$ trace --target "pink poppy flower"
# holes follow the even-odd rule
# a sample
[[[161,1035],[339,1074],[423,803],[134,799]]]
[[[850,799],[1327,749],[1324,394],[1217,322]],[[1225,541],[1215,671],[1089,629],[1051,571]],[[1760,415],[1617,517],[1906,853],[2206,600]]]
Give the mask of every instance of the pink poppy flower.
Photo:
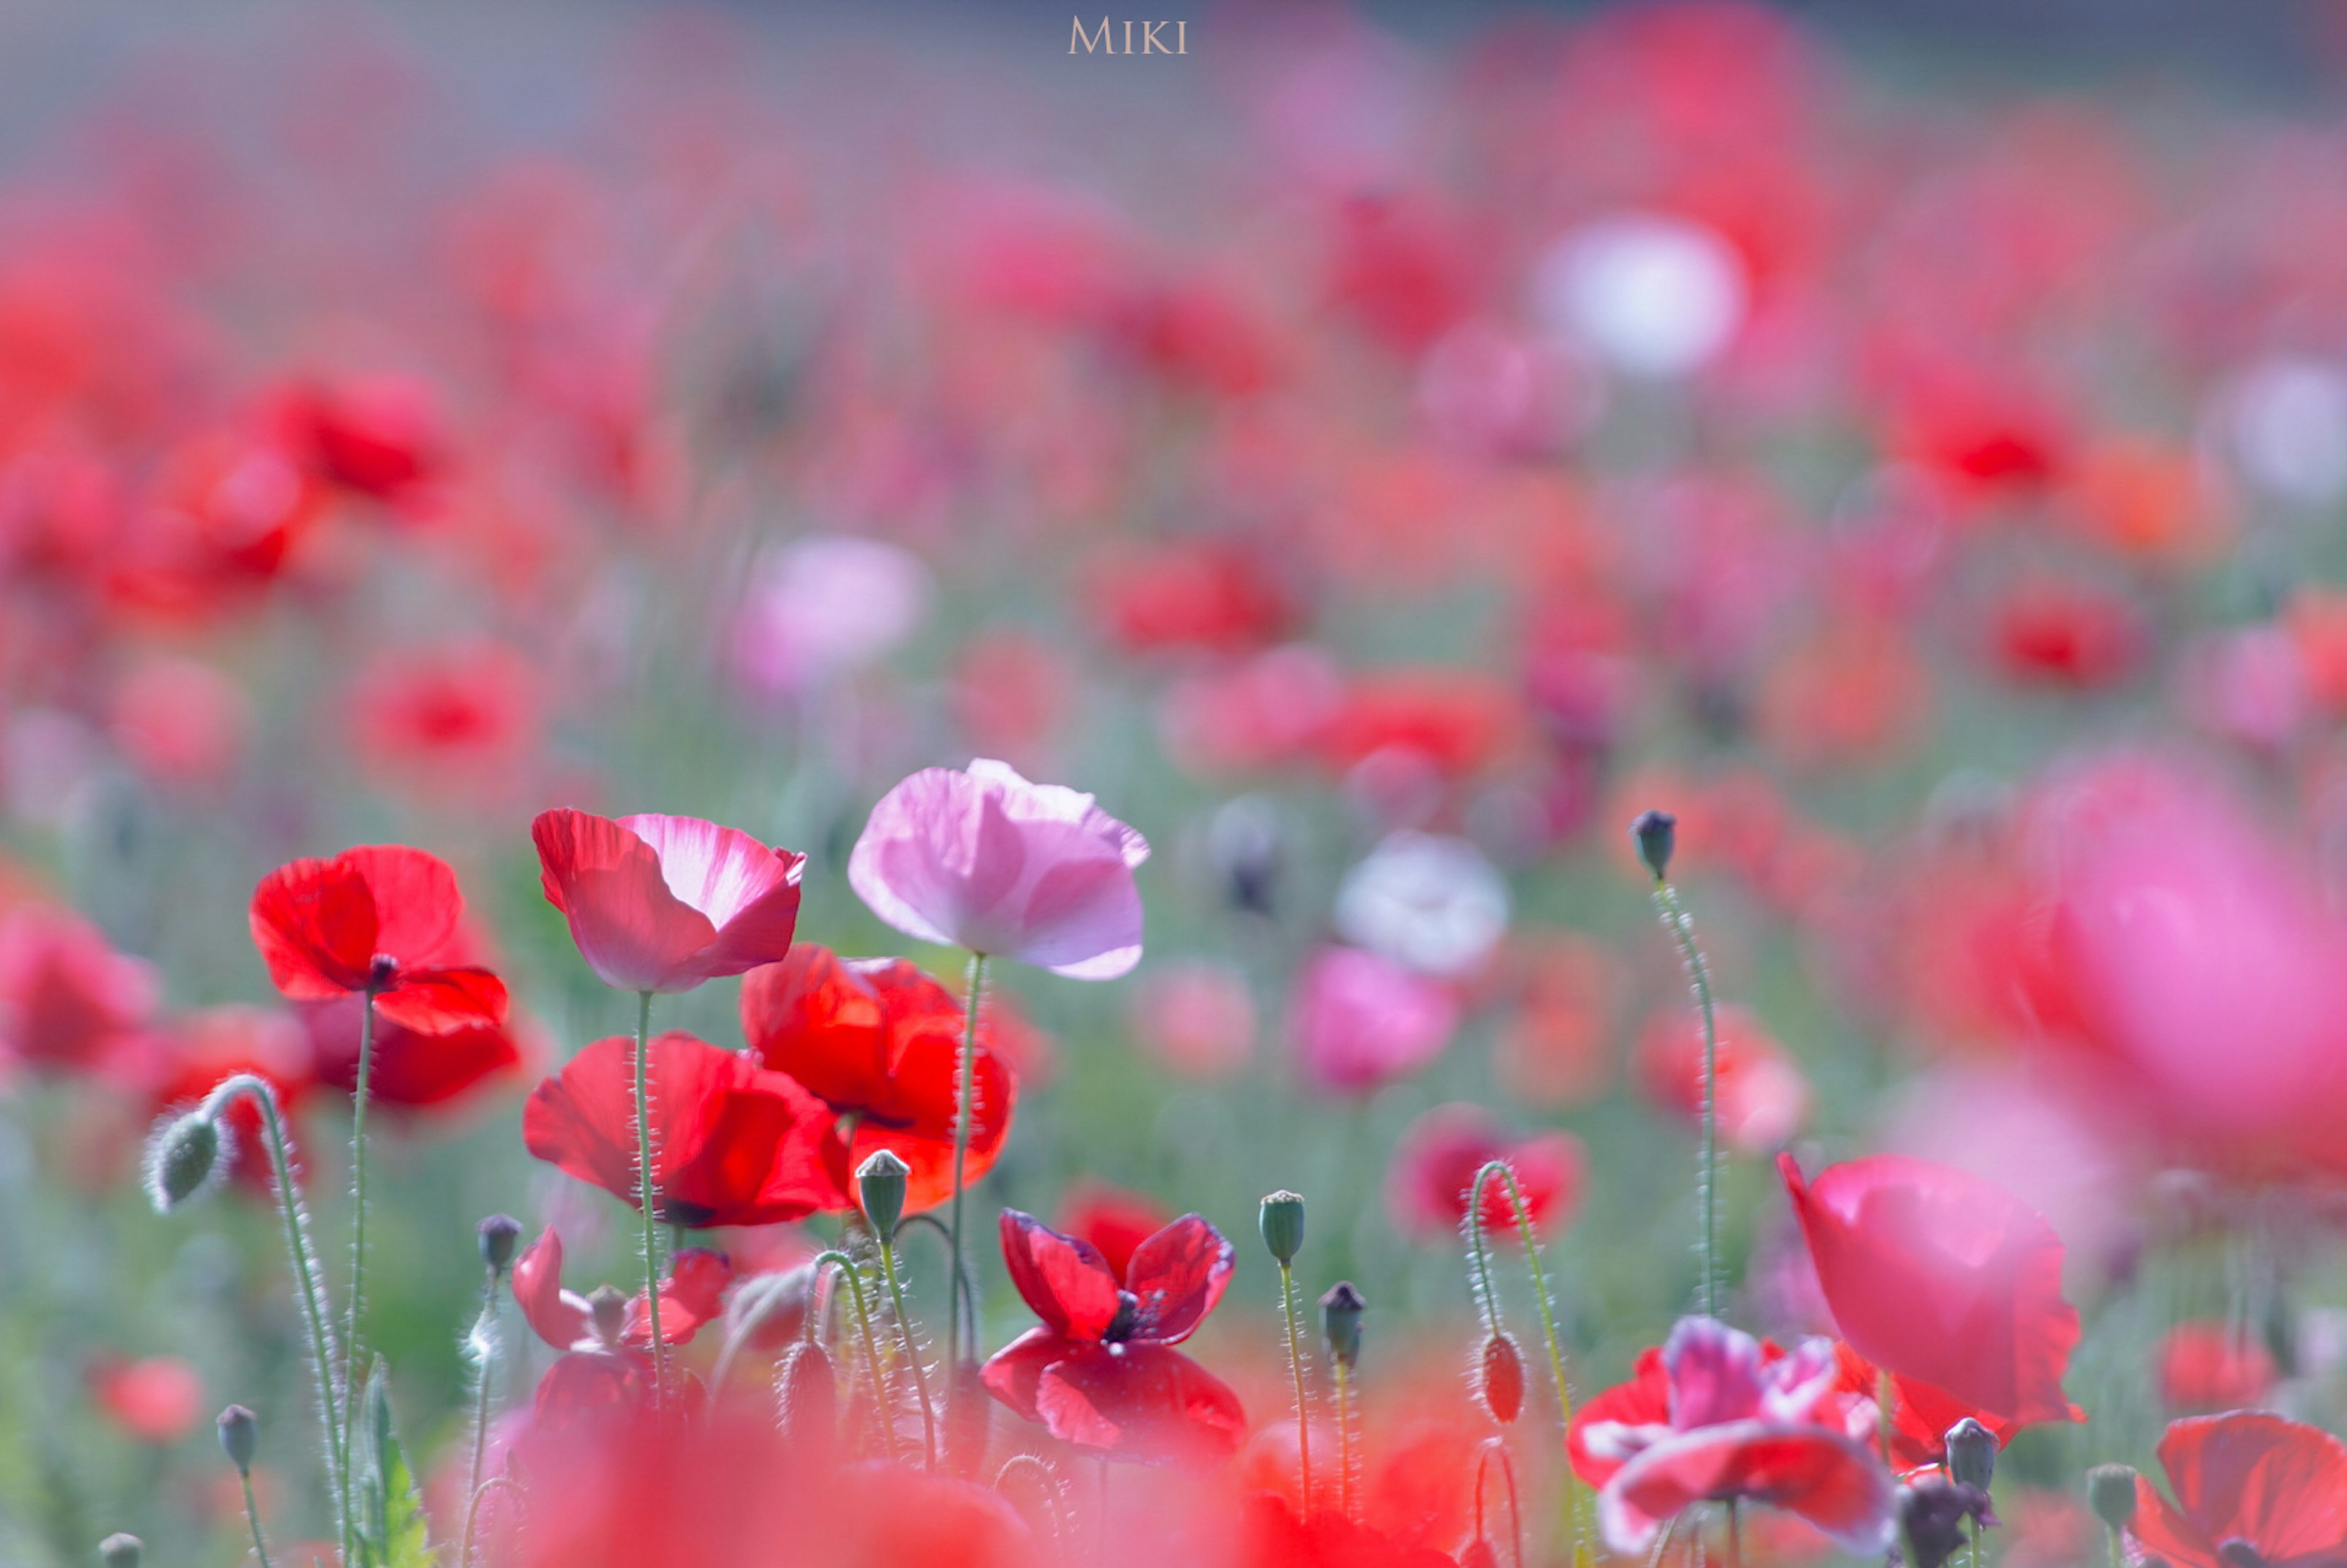
[[[1366,950],[1333,946],[1323,948],[1308,961],[1299,981],[1291,1020],[1292,1040],[1307,1079],[1322,1088],[1363,1095],[1422,1069],[1441,1054],[1458,1023],[1459,1005],[1445,987]]]
[[[882,920],[919,939],[1027,962],[1071,979],[1109,980],[1127,973],[1142,956],[1143,908],[1132,871],[1147,858],[1150,847],[1140,834],[1100,810],[1092,796],[1062,786],[1032,784],[1004,763],[979,759],[966,772],[928,768],[905,779],[878,802],[849,859],[848,880]]]
[[[690,817],[642,814],[615,820],[559,808],[541,814],[532,825],[546,896],[566,917],[581,955],[604,982],[624,991],[679,992],[782,958],[791,947],[799,903],[804,855],[769,848],[739,831]]]
[[[1579,1203],[1584,1157],[1583,1144],[1570,1133],[1553,1132],[1511,1139],[1495,1115],[1480,1105],[1462,1102],[1435,1107],[1412,1121],[1397,1147],[1389,1181],[1389,1204],[1403,1229],[1421,1239],[1456,1241],[1475,1175],[1493,1158],[1511,1162],[1535,1233],[1551,1234],[1569,1224]],[[1517,1240],[1517,1216],[1504,1183],[1495,1179],[1485,1185],[1481,1207],[1483,1228],[1493,1240],[1505,1245]]]

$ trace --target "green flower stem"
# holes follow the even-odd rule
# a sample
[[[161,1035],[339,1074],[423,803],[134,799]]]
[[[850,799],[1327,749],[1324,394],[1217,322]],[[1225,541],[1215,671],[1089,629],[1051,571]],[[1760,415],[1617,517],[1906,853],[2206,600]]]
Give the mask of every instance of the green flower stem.
[[[999,1494],[1014,1476],[1029,1477],[1042,1502],[1051,1535],[1055,1557],[1064,1556],[1067,1547],[1067,1526],[1059,1478],[1047,1461],[1033,1454],[1020,1453],[1009,1458],[996,1473],[993,1488]]]
[[[249,1470],[241,1471],[240,1476],[250,1531],[261,1568],[272,1568],[272,1562],[264,1541],[259,1512]]]
[[[897,1458],[894,1424],[888,1416],[889,1393],[883,1373],[876,1337],[863,1289],[860,1273],[854,1260],[844,1251],[828,1250],[816,1255],[811,1266],[818,1274],[827,1266],[836,1266],[846,1276],[854,1311],[860,1333],[868,1378],[880,1419],[884,1456],[892,1461]]]
[[[965,1252],[963,1247],[966,1166],[972,1122],[977,1040],[987,955],[972,952],[969,968],[964,1038],[957,1061],[957,1110],[952,1181],[950,1235],[952,1270],[949,1282],[948,1367],[958,1366],[961,1353],[960,1328],[964,1298]]]
[[[1349,1521],[1355,1517],[1354,1492],[1354,1470],[1356,1462],[1351,1430],[1351,1402],[1348,1373],[1342,1358],[1333,1359],[1337,1422],[1340,1512]]]
[[[346,1306],[343,1348],[346,1359],[343,1374],[346,1389],[356,1382],[352,1369],[362,1360],[360,1321],[364,1291],[367,1206],[366,1122],[371,1099],[370,1083],[375,1020],[375,990],[372,986],[364,989],[359,1050],[353,1098],[352,1148],[352,1175],[354,1197],[351,1289]],[[345,1412],[348,1419],[356,1421],[355,1399]],[[346,1431],[343,1443],[346,1450],[352,1446],[352,1436]]]
[[[1283,1261],[1280,1270],[1283,1307],[1298,1423],[1299,1460],[1304,1512],[1307,1522],[1310,1516],[1313,1494],[1312,1469],[1309,1435],[1310,1409],[1307,1401],[1297,1308],[1295,1298],[1292,1267]]]
[[[896,1265],[893,1238],[879,1238],[877,1242],[885,1279],[912,1376],[922,1421],[927,1468],[933,1471],[938,1466],[934,1416],[926,1382],[926,1378],[911,1318],[907,1308],[900,1276]]]
[[[459,1568],[472,1568],[477,1529],[482,1502],[488,1493],[501,1489],[518,1491],[518,1484],[509,1476],[500,1475],[490,1478],[476,1486],[470,1496],[460,1548]]]
[[[1717,1040],[1714,1005],[1707,966],[1694,935],[1692,922],[1669,882],[1656,878],[1654,899],[1664,924],[1677,943],[1698,1003],[1704,1037],[1701,1164],[1698,1186],[1703,1269],[1699,1295],[1700,1309],[1706,1317],[1718,1317],[1717,1253]]]
[[[491,1271],[477,1330],[480,1350],[474,1434],[469,1474],[471,1489],[477,1492],[482,1485],[491,1404],[491,1378],[497,1363],[499,1346],[497,1325],[499,1272]]]
[[[642,1250],[653,1372],[653,1408],[659,1410],[665,1399],[667,1388],[667,1351],[661,1322],[660,1267],[649,1072],[649,1030],[653,992],[648,989],[641,992],[633,1061],[633,1089],[638,1152],[640,1208],[641,1212]]]
[[[1503,1184],[1513,1213],[1536,1297],[1548,1358],[1559,1404],[1561,1428],[1568,1430],[1573,1418],[1573,1402],[1550,1291],[1532,1218],[1514,1172],[1505,1160],[1493,1160],[1479,1170],[1470,1194],[1469,1212],[1487,1296],[1491,1292],[1489,1261],[1481,1233],[1482,1194],[1486,1178],[1496,1174]],[[1564,1478],[1569,1547],[1577,1562],[1584,1556],[1583,1508],[1579,1480],[1568,1465]],[[1490,1326],[1492,1332],[1498,1331],[1495,1296]]]

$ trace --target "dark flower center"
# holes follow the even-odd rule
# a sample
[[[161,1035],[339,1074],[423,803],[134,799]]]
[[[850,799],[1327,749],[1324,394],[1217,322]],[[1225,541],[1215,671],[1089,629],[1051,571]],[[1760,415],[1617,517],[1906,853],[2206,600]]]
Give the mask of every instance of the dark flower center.
[[[1102,1334],[1102,1342],[1112,1344],[1121,1343],[1130,1338],[1137,1325],[1139,1302],[1132,1291],[1120,1290],[1116,1313]]]

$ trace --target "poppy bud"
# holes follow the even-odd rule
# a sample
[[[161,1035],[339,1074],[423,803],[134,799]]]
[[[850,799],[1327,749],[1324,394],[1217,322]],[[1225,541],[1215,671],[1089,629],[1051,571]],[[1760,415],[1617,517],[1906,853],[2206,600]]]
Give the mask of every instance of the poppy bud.
[[[874,1152],[856,1171],[856,1180],[862,1210],[876,1236],[884,1243],[892,1241],[904,1207],[909,1168],[897,1153],[885,1148]]]
[[[477,1236],[481,1257],[486,1267],[494,1275],[502,1275],[514,1260],[522,1226],[513,1216],[498,1214],[485,1217],[477,1226]]]
[[[240,1405],[232,1404],[223,1409],[217,1418],[218,1435],[222,1448],[241,1474],[249,1474],[257,1446],[257,1420],[252,1411]]]
[[[2132,1522],[2137,1504],[2137,1473],[2128,1466],[2115,1463],[2097,1466],[2089,1471],[2086,1485],[2091,1511],[2110,1529],[2123,1532]]]
[[[1979,1420],[1967,1416],[1950,1428],[1944,1437],[1947,1472],[1950,1480],[1986,1491],[1992,1483],[1998,1450],[1995,1436]]]
[[[1266,917],[1275,911],[1282,866],[1279,825],[1275,811],[1263,797],[1249,795],[1232,800],[1215,813],[1207,829],[1208,853],[1222,876],[1228,903],[1236,909]]]
[[[1631,832],[1640,858],[1658,882],[1665,880],[1675,850],[1676,818],[1672,813],[1657,810],[1648,810],[1639,815],[1631,825]]]
[[[1494,1419],[1503,1425],[1512,1424],[1521,1412],[1524,1398],[1525,1378],[1522,1355],[1512,1336],[1497,1331],[1489,1337],[1482,1347],[1477,1368],[1476,1393]]]
[[[216,1119],[196,1110],[163,1125],[150,1138],[146,1151],[144,1176],[150,1199],[159,1213],[168,1214],[203,1192],[225,1173],[224,1132]]]
[[[1361,1321],[1367,1304],[1356,1286],[1349,1281],[1341,1281],[1324,1295],[1320,1301],[1325,1336],[1332,1357],[1349,1372],[1358,1365],[1361,1338]]]
[[[629,1299],[620,1290],[606,1284],[596,1288],[587,1298],[593,1329],[598,1337],[607,1345],[617,1345],[624,1333]]]
[[[956,1370],[948,1389],[945,1444],[948,1467],[953,1473],[967,1477],[975,1473],[984,1460],[990,1439],[991,1412],[995,1403],[984,1384],[980,1362],[965,1357]]]
[[[105,1568],[140,1568],[143,1553],[143,1540],[128,1532],[118,1532],[106,1538],[99,1543],[98,1550]]]
[[[829,1452],[836,1439],[836,1378],[829,1358],[818,1342],[801,1340],[794,1343],[782,1359],[776,1378],[778,1420],[784,1440],[802,1454],[819,1457]]]
[[[1906,1542],[1909,1559],[1915,1568],[1941,1568],[1969,1538],[1962,1528],[1967,1518],[1981,1526],[1996,1523],[1986,1493],[1977,1487],[1933,1477],[1912,1483],[1899,1492],[1898,1512],[1901,1533]]]
[[[1305,1231],[1305,1203],[1301,1195],[1282,1189],[1262,1199],[1259,1216],[1262,1237],[1272,1255],[1284,1268],[1290,1265],[1303,1245]]]

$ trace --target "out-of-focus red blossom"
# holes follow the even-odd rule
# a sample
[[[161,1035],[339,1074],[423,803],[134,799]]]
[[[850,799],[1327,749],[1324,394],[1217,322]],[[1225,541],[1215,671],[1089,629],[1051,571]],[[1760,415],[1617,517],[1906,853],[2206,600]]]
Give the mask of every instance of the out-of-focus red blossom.
[[[155,655],[139,661],[117,682],[109,702],[108,733],[126,757],[147,776],[169,786],[188,787],[218,784],[230,774],[240,756],[251,723],[251,705],[241,686],[212,665],[197,660]]]
[[[2127,1532],[2140,1552],[2182,1568],[2221,1568],[2250,1560],[2270,1564],[2313,1565],[2347,1557],[2347,1444],[2321,1430],[2262,1412],[2238,1412],[2179,1419],[2169,1425],[2158,1446],[2158,1456],[2175,1500],[2171,1504],[2146,1476],[2137,1478],[2137,1507]]]
[[[345,490],[394,506],[413,506],[440,469],[440,443],[427,386],[405,377],[373,376],[335,381],[311,381],[290,386],[273,397],[270,416],[286,442],[320,479]]]
[[[846,1152],[829,1108],[789,1077],[678,1030],[651,1040],[647,1067],[652,1110],[657,1217],[689,1227],[770,1224],[848,1205]],[[533,1091],[524,1110],[523,1136],[532,1155],[641,1207],[633,1093],[635,1041],[612,1036],[590,1044]]]
[[[1522,741],[1525,716],[1514,694],[1494,677],[1473,670],[1394,669],[1355,677],[1318,737],[1318,748],[1331,765],[1346,770],[1389,748],[1407,751],[1427,759],[1445,776],[1464,777],[1492,764]]]
[[[781,958],[789,951],[798,912],[804,855],[769,848],[743,833],[697,818],[645,814],[614,820],[575,810],[542,812],[531,824],[547,898],[565,914],[580,954],[606,984],[620,989],[675,993]]]
[[[2200,565],[2224,543],[2230,522],[2204,477],[2204,466],[2191,452],[2129,436],[2104,438],[2082,455],[2070,497],[2070,512],[2082,532],[2122,557],[2174,569]]]
[[[1419,1115],[1403,1133],[1393,1156],[1388,1187],[1389,1208],[1403,1229],[1423,1239],[1455,1239],[1468,1211],[1468,1194],[1477,1173],[1491,1160],[1505,1160],[1513,1172],[1535,1234],[1551,1235],[1569,1225],[1579,1203],[1585,1156],[1579,1140],[1561,1131],[1512,1139],[1496,1115],[1479,1105],[1461,1102],[1436,1107]],[[1486,1235],[1505,1244],[1518,1239],[1518,1214],[1504,1181],[1495,1177],[1485,1184],[1479,1216]]]
[[[204,1384],[193,1366],[179,1357],[160,1356],[128,1360],[109,1356],[94,1362],[87,1377],[92,1396],[98,1407],[122,1431],[141,1441],[160,1446],[176,1442],[192,1430],[203,1413]]]
[[[1062,652],[1038,634],[1012,628],[997,628],[982,633],[963,650],[953,672],[951,692],[954,717],[973,751],[985,755],[1005,757],[1019,764],[1040,766],[1071,705],[1075,679]]]
[[[497,794],[514,785],[534,750],[539,722],[540,683],[531,661],[515,649],[496,641],[472,641],[427,649],[386,651],[374,657],[354,680],[344,702],[357,754],[369,767],[409,786],[430,793]]]
[[[1572,933],[1544,933],[1515,942],[1502,951],[1503,991],[1511,999],[1493,1045],[1498,1076],[1512,1093],[1535,1105],[1560,1108],[1589,1102],[1602,1093],[1612,1077],[1611,1032],[1619,1003],[1618,963],[1600,943]]]
[[[1968,1404],[1932,1385],[1894,1374],[1890,1378],[1892,1399],[1891,1431],[1891,1457],[1901,1472],[1945,1464],[1948,1430],[1967,1418],[1979,1421],[2003,1448],[2024,1423]],[[1883,1373],[1846,1343],[1836,1343],[1840,1390],[1850,1398],[1879,1403]]]
[[[2194,1320],[2174,1325],[2160,1337],[2153,1357],[2162,1399],[2170,1411],[2188,1416],[2252,1408],[2263,1404],[2280,1378],[2280,1368],[2268,1348],[2240,1325],[2219,1320]]]
[[[1316,1087],[1340,1093],[1365,1094],[1423,1069],[1444,1051],[1458,1023],[1459,1007],[1450,991],[1437,982],[1358,948],[1324,947],[1305,964],[1291,1007],[1289,1031],[1303,1076]]]
[[[97,928],[70,911],[42,902],[28,902],[0,918],[0,1042],[16,1060],[40,1067],[87,1071],[97,1067],[111,1049],[152,1019],[159,989],[152,968],[142,960],[118,953]]]
[[[1773,752],[1805,768],[1880,764],[1894,760],[1923,732],[1929,717],[1931,689],[1928,673],[1911,648],[1906,629],[1873,618],[1844,615],[1827,621],[1768,667],[1759,706],[1758,728]]]
[[[559,1350],[598,1348],[589,1301],[561,1286],[563,1248],[559,1234],[550,1226],[515,1259],[511,1272],[515,1302],[539,1339]],[[661,1289],[662,1342],[672,1346],[689,1343],[704,1325],[723,1315],[723,1296],[735,1276],[726,1254],[697,1246],[671,1253]],[[622,1345],[646,1348],[651,1344],[649,1302],[641,1289],[628,1304],[620,1336]]]
[[[1163,963],[1144,973],[1135,989],[1129,1012],[1132,1033],[1153,1061],[1179,1076],[1204,1081],[1225,1080],[1242,1070],[1253,1056],[1257,1020],[1252,992],[1243,973],[1230,966],[1202,959]]]
[[[1122,1279],[1136,1248],[1174,1221],[1174,1216],[1149,1197],[1087,1178],[1073,1184],[1063,1198],[1061,1214],[1065,1234],[1095,1248],[1112,1273]]]
[[[1097,564],[1089,595],[1110,638],[1129,652],[1143,653],[1169,649],[1236,653],[1275,642],[1289,629],[1296,615],[1293,597],[1260,551],[1242,542],[1213,538],[1178,541],[1112,555]]]
[[[383,1104],[417,1110],[442,1107],[487,1086],[518,1081],[526,1074],[525,1055],[513,1023],[483,1020],[431,1031],[414,1030],[387,1018],[376,1020],[368,1086],[371,1099]],[[319,1083],[346,1091],[355,1091],[364,1002],[359,999],[347,997],[328,1001],[295,1003],[293,1010],[306,1030],[315,1055],[313,1075]]]
[[[1356,321],[1376,339],[1400,353],[1414,353],[1474,310],[1476,261],[1472,242],[1457,216],[1441,210],[1422,195],[1361,195],[1341,201],[1332,215],[1327,293],[1331,303]]]
[[[1303,758],[1339,712],[1344,702],[1345,681],[1335,661],[1317,648],[1296,643],[1272,650],[1225,668],[1190,675],[1168,689],[1160,715],[1160,729],[1171,759],[1189,772],[1210,775],[1292,764]]]
[[[2061,1379],[2079,1335],[2078,1315],[2062,1296],[2062,1242],[2043,1218],[1993,1184],[1950,1167],[1895,1155],[1879,1155],[1828,1167],[1811,1184],[1788,1153],[1778,1162],[1840,1335],[1863,1357],[1888,1370],[1943,1390],[1954,1400],[2019,1424],[2085,1419],[2062,1393]]]
[[[1806,1122],[1811,1100],[1809,1086],[1797,1064],[1753,1014],[1738,1006],[1715,1009],[1715,1112],[1719,1133],[1731,1146],[1746,1153],[1760,1154],[1780,1147],[1799,1132]],[[1704,1043],[1701,1020],[1681,1005],[1655,1014],[1642,1035],[1635,1061],[1645,1093],[1662,1109],[1693,1124],[1701,1124],[1704,1095]]]
[[[1992,651],[2000,668],[2012,679],[2023,682],[2084,690],[2105,688],[2127,678],[2142,661],[2149,636],[2133,602],[2116,591],[2080,582],[2046,579],[2021,585],[2007,594],[1993,613]]]
[[[328,1001],[357,991],[370,993],[379,1017],[425,1032],[503,1024],[507,1003],[504,984],[486,968],[456,963],[463,904],[453,871],[435,856],[402,845],[356,847],[333,858],[293,860],[263,878],[253,895],[250,920],[252,937],[280,992],[293,1001]]]
[[[1219,1460],[1235,1451],[1245,1430],[1245,1413],[1235,1392],[1173,1347],[1190,1336],[1219,1300],[1235,1263],[1232,1246],[1212,1225],[1195,1214],[1183,1216],[1139,1244],[1120,1273],[1090,1243],[1052,1230],[1021,1212],[1006,1209],[999,1219],[1004,1255],[1015,1287],[1043,1323],[996,1354],[983,1368],[984,1384],[996,1399],[1067,1443],[1110,1459],[1199,1463]]]
[[[223,434],[186,442],[170,452],[148,502],[135,511],[123,547],[108,560],[105,592],[110,603],[138,619],[167,626],[200,626],[211,622],[277,577],[323,514],[325,491],[280,442],[242,434]]]
[[[1401,1542],[1367,1524],[1356,1522],[1334,1509],[1317,1509],[1307,1521],[1287,1501],[1269,1493],[1254,1493],[1244,1499],[1243,1542],[1236,1559],[1237,1568],[1456,1568],[1457,1559],[1430,1547]]]
[[[2300,664],[2312,698],[2332,714],[2347,712],[2347,594],[2308,586],[2294,592],[2281,620],[2298,651]]]
[[[742,988],[739,1010],[749,1054],[760,1066],[789,1075],[839,1117],[855,1118],[846,1157],[850,1172],[883,1148],[895,1153],[909,1166],[904,1209],[915,1214],[946,1202],[952,1193],[959,1058],[967,1021],[963,1002],[908,959],[841,959],[827,948],[798,943],[784,960],[748,972]],[[964,1180],[974,1184],[991,1168],[1010,1129],[1019,1085],[1015,1072],[993,1051],[989,1020],[982,1012],[972,1076],[974,1107]]]

